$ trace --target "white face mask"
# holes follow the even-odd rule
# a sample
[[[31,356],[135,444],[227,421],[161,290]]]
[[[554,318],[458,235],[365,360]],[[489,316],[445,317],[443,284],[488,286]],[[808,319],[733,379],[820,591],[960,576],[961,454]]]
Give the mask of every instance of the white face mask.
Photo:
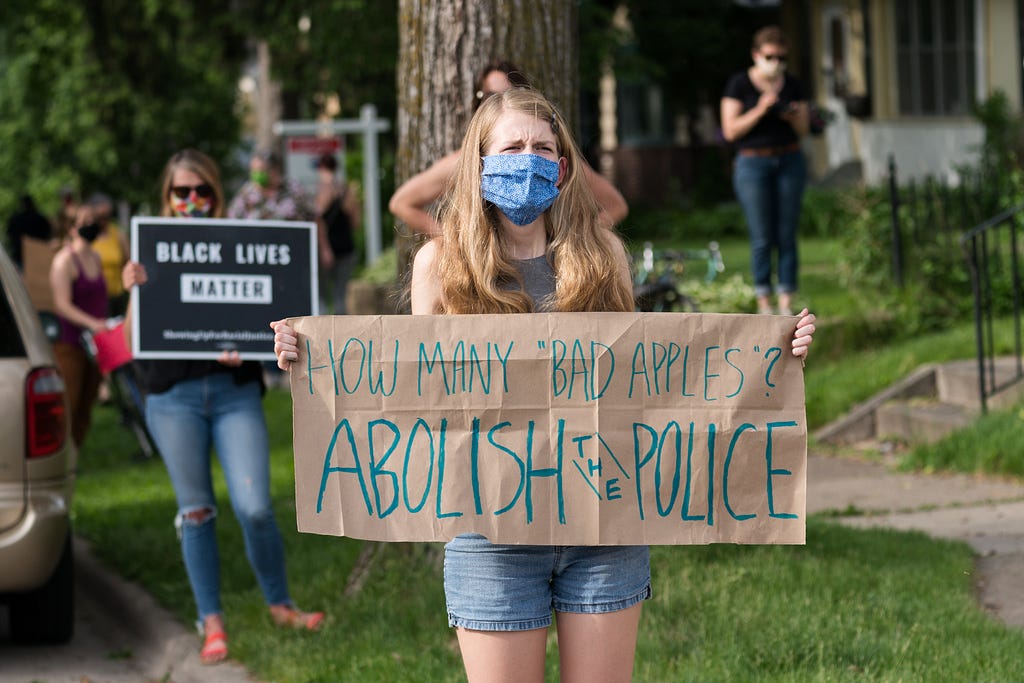
[[[783,62],[776,60],[769,60],[759,55],[755,57],[755,63],[756,67],[762,75],[768,78],[774,78],[783,72],[784,66]]]

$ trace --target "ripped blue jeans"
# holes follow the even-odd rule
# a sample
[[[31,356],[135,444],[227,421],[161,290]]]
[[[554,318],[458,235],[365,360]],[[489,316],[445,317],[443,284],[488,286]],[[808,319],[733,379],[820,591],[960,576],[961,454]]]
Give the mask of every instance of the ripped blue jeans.
[[[235,385],[230,373],[217,373],[203,377],[181,381],[164,393],[148,395],[146,402],[146,421],[169,473],[177,501],[178,512],[176,520],[185,565],[201,619],[222,612],[220,597],[220,566],[215,527],[217,511],[211,475],[211,447],[215,448],[224,474],[233,511],[242,528],[247,557],[268,605],[289,603],[282,539],[272,509],[269,486],[269,443],[258,382]]]

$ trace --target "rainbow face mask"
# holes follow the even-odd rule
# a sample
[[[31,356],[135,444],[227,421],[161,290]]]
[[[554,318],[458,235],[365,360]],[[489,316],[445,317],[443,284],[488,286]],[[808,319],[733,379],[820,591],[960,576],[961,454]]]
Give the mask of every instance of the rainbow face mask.
[[[555,186],[559,173],[559,163],[532,154],[498,154],[483,157],[483,167],[481,179],[482,198],[496,205],[515,225],[525,226],[533,222],[552,205],[560,190]]]
[[[208,217],[211,212],[212,204],[211,199],[198,196],[194,191],[187,199],[180,199],[173,195],[171,197],[171,208],[175,215],[179,217],[186,217],[197,218]]]

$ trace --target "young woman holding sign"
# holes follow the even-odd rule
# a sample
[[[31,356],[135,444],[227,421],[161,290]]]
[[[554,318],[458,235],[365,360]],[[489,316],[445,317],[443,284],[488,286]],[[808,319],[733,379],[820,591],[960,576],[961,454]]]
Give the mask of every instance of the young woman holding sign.
[[[220,595],[219,559],[215,528],[217,509],[211,476],[211,446],[215,448],[227,483],[233,511],[242,528],[247,558],[255,573],[275,624],[314,631],[321,626],[325,614],[301,612],[292,604],[287,585],[283,545],[271,504],[268,436],[262,405],[262,368],[258,362],[242,361],[237,351],[224,351],[217,360],[135,360],[141,386],[146,394],[146,422],[169,472],[179,508],[174,522],[199,615],[198,625],[205,638],[200,657],[205,664],[223,661],[228,653]],[[195,150],[185,150],[174,155],[165,167],[162,183],[162,215],[178,217],[224,217],[224,204],[217,166],[209,157]],[[126,290],[147,283],[145,268],[137,262],[128,262],[121,273]]]
[[[486,99],[469,124],[450,194],[439,216],[443,235],[425,244],[414,261],[411,293],[413,314],[518,313],[537,311],[632,311],[633,302],[628,259],[620,238],[600,222],[598,206],[581,171],[582,159],[563,118],[541,94],[527,89],[512,89]],[[544,681],[547,629],[555,611],[562,681],[630,681],[642,602],[650,597],[649,559],[647,546],[562,547],[491,544],[481,535],[460,535],[446,545],[444,569],[449,622],[456,629],[469,681]],[[296,333],[284,320],[272,323],[280,368],[298,359]],[[792,349],[795,356],[805,356],[812,339],[814,316],[804,311],[797,323]]]

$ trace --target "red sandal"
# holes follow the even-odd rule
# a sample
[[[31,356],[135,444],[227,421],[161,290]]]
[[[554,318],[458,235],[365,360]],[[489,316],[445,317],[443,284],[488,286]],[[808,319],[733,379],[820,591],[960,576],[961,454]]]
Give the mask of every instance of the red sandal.
[[[225,660],[228,654],[227,637],[225,631],[217,631],[206,634],[203,646],[200,652],[200,663],[206,665],[215,664]]]
[[[279,626],[310,631],[318,631],[322,625],[326,615],[322,612],[304,612],[292,606],[282,606],[278,608],[270,610],[272,618],[275,624]]]

